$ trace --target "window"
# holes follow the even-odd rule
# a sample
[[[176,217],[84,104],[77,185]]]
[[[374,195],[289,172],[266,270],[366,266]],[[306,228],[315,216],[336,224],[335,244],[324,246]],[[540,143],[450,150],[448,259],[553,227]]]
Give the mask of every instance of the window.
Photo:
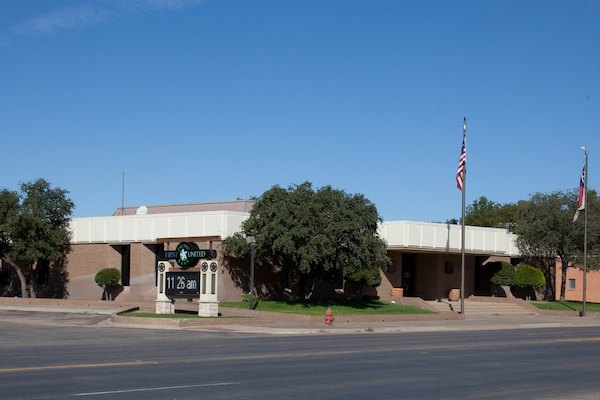
[[[576,287],[576,280],[574,279],[569,279],[568,282],[568,289],[570,290],[574,290]]]

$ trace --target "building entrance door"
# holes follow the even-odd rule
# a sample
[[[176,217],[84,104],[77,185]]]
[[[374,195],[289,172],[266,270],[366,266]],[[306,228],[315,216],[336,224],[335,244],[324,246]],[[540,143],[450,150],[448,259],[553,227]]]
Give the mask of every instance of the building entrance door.
[[[491,279],[496,273],[499,269],[496,263],[489,263],[485,265],[483,264],[487,259],[488,257],[479,256],[481,257],[475,257],[475,294],[482,296],[492,296],[492,288]]]
[[[404,296],[415,296],[416,294],[415,282],[416,260],[416,254],[404,253],[402,255],[402,285]]]

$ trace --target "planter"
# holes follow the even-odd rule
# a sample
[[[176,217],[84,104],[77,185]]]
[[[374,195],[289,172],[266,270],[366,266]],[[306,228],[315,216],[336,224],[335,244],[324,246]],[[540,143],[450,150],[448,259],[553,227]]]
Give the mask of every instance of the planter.
[[[460,298],[460,289],[456,289],[457,288],[449,290],[448,299],[450,301],[458,301]]]

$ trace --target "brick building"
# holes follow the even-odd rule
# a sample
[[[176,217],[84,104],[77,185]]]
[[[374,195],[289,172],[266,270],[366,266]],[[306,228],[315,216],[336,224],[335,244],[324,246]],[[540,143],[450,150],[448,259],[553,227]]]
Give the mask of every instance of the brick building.
[[[135,300],[154,301],[156,294],[156,267],[159,253],[165,250],[174,250],[180,242],[194,242],[201,248],[217,250],[217,259],[221,259],[220,248],[222,240],[240,230],[240,225],[248,216],[252,203],[247,201],[157,206],[119,209],[110,217],[74,218],[71,223],[72,237],[72,250],[68,257],[68,296],[75,299],[100,299],[103,291],[94,283],[94,276],[101,268],[114,267],[122,272],[122,290],[115,300]],[[417,296],[426,299],[446,298],[450,289],[460,287],[461,266],[460,247],[460,226],[447,224],[406,221],[382,222],[379,233],[388,244],[388,254],[394,263],[390,269],[382,272],[382,283],[378,288],[363,290],[364,294],[386,299],[403,291],[405,296]],[[465,297],[472,294],[489,295],[491,290],[489,281],[491,274],[485,265],[490,261],[509,260],[519,255],[515,243],[515,236],[502,229],[466,227],[466,240]],[[219,282],[219,300],[239,300],[243,290],[242,279],[226,267],[220,269]]]
[[[239,230],[241,222],[248,217],[251,203],[246,201],[232,201],[234,202],[205,203],[118,209],[112,217],[73,218],[71,222],[72,239],[71,248],[68,258],[68,269],[69,279],[67,289],[70,298],[83,299],[99,299],[104,291],[95,284],[94,277],[99,270],[105,268],[118,268],[121,272],[122,291],[116,296],[116,300],[138,300],[153,301],[156,296],[156,270],[159,254],[166,250],[174,250],[179,242],[195,242],[199,248],[214,249],[219,254],[220,246],[223,239]],[[233,287],[233,281],[225,276],[226,270],[222,269],[223,277],[219,280],[220,292],[228,299],[239,300],[241,291]]]
[[[583,301],[583,270],[578,267],[571,267],[567,269],[565,292],[565,300],[570,301]],[[600,271],[596,270],[592,270],[588,268],[586,283],[586,301],[600,303]],[[556,270],[555,277],[556,281],[555,300],[560,300],[560,291],[562,280],[562,267],[560,262],[558,261],[556,265]]]
[[[243,292],[248,290],[248,265],[229,266],[223,262],[220,250],[223,239],[240,231],[241,224],[249,215],[253,203],[241,200],[227,202],[119,208],[112,216],[73,218],[70,224],[72,234],[71,251],[68,255],[62,275],[53,275],[47,263],[39,264],[36,279],[42,295],[94,300],[102,298],[103,291],[94,281],[95,273],[104,268],[117,268],[121,273],[121,286],[116,294],[116,301],[138,300],[153,301],[156,295],[158,257],[163,251],[174,250],[180,242],[194,242],[199,248],[215,250],[221,266],[218,282],[219,299],[237,301]],[[378,288],[362,288],[362,294],[387,299],[399,295],[420,297],[428,300],[448,297],[449,291],[460,287],[461,267],[460,244],[460,225],[407,221],[385,221],[380,225],[379,234],[388,244],[388,253],[393,265],[381,273],[382,281]],[[503,229],[472,227],[467,226],[465,241],[466,258],[465,277],[465,295],[491,295],[490,279],[493,272],[487,265],[491,261],[508,260],[519,256],[515,241],[516,236]],[[280,277],[260,268],[256,270],[257,286],[273,291],[282,290],[278,284]],[[0,290],[6,295],[14,295],[10,290],[10,282],[16,279],[11,269],[0,269]],[[339,287],[324,285],[318,289],[321,294],[339,292]],[[66,288],[54,282],[66,280]]]

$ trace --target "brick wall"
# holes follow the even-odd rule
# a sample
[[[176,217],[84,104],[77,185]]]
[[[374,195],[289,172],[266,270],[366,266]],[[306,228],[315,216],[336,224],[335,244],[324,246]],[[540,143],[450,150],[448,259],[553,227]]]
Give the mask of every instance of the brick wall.
[[[583,301],[583,270],[577,267],[569,267],[567,270],[567,277],[565,293],[565,300],[574,301]],[[590,270],[588,266],[588,270],[586,282],[586,301],[600,303],[600,271],[594,270]],[[557,261],[556,266],[556,288],[555,292],[556,300],[560,300],[560,291],[562,279],[562,268],[560,262]],[[575,289],[569,289],[569,280],[574,278],[575,284]]]
[[[156,297],[155,275],[156,253],[159,245],[153,244],[132,243],[123,245],[95,244],[73,244],[71,252],[68,256],[68,267],[69,281],[67,287],[69,298],[97,300],[101,299],[103,291],[94,281],[94,277],[100,269],[112,267],[121,270],[122,246],[130,246],[130,285],[116,295],[116,301],[154,301]],[[221,265],[218,285],[219,299],[238,301],[243,293],[242,289],[236,286],[228,270]],[[211,247],[220,254],[221,241],[213,242],[196,242],[200,248],[207,249]],[[174,250],[179,242],[165,243],[165,250]],[[189,270],[192,271],[198,270],[199,266]]]
[[[120,270],[121,262],[121,256],[118,250],[107,244],[77,244],[71,246],[71,251],[68,256],[68,280],[67,289],[69,298],[99,300],[102,298],[103,289],[98,286],[94,280],[96,273],[103,268],[116,268]]]
[[[461,280],[461,256],[454,254],[432,253],[415,253],[415,272],[414,283],[416,296],[429,300],[447,298],[450,290],[456,288],[460,288]],[[386,300],[393,299],[390,293],[393,287],[402,287],[402,251],[389,251],[388,255],[397,267],[392,272],[382,271],[382,283],[377,289],[377,293],[380,298]],[[475,256],[467,256],[465,260],[465,296],[469,296],[474,293],[474,286]]]
[[[111,267],[121,269],[121,245],[95,244],[75,244],[68,258],[69,282],[67,288],[70,298],[99,300],[102,296],[102,289],[98,287],[94,281],[94,276],[100,269]],[[461,255],[437,253],[416,253],[415,258],[415,285],[416,295],[425,299],[447,298],[450,289],[460,288],[461,264]],[[153,301],[156,297],[155,274],[157,244],[131,243],[130,248],[130,285],[117,295],[116,301]],[[239,301],[243,292],[242,287],[248,287],[249,265],[240,265],[236,269],[227,267],[219,256],[220,271],[218,285],[218,299],[224,301]],[[382,283],[372,294],[384,299],[391,299],[391,289],[402,285],[402,251],[391,251],[387,253],[392,259],[396,267],[394,271],[381,271]],[[261,292],[261,285],[271,285],[270,289],[277,289],[280,285],[281,276],[261,270],[256,264],[255,279],[257,290]],[[465,297],[474,294],[475,256],[467,256],[465,271]],[[200,241],[195,243],[202,249],[212,248],[220,254],[221,241],[205,242]],[[596,273],[588,282],[588,295],[592,286],[600,289],[600,273]],[[576,291],[567,292],[568,298],[576,298],[581,291],[581,277],[577,278]],[[163,244],[166,250],[174,250],[180,241]],[[569,278],[579,270],[569,269]],[[445,272],[448,264],[452,265],[452,272]],[[198,270],[198,266],[189,271]],[[600,301],[599,295],[595,301]]]
[[[156,297],[155,275],[156,267],[156,257],[157,245],[153,244],[132,243],[130,250],[130,286],[128,296],[128,300],[134,300],[153,301]]]
[[[402,256],[400,252],[394,251],[388,251],[387,255],[392,260],[393,266],[389,272],[386,267],[382,268],[380,272],[382,280],[380,285],[377,289],[377,296],[383,300],[393,300],[391,293],[392,288],[402,288]]]

